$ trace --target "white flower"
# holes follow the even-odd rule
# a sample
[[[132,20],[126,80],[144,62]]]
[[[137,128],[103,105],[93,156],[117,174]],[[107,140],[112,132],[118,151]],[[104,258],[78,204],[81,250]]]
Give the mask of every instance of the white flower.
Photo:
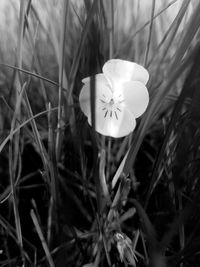
[[[125,136],[132,132],[136,125],[136,119],[144,113],[149,103],[149,96],[147,88],[145,86],[149,78],[148,71],[143,67],[133,62],[117,59],[111,59],[104,64],[102,73],[95,75],[95,104],[94,102],[95,110],[95,130],[101,134],[107,136],[115,137],[116,138]],[[79,96],[80,106],[84,114],[88,117],[88,121],[90,125],[92,124],[90,88],[90,78],[86,78],[82,81],[84,84]]]

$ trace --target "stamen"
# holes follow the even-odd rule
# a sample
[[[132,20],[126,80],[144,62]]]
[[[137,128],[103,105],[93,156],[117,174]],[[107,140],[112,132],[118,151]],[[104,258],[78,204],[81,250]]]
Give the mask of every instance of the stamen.
[[[102,103],[106,103],[104,100],[100,99],[100,100]]]
[[[118,120],[117,112],[115,111],[114,111],[116,119]]]
[[[105,112],[104,118],[107,116],[108,110]]]
[[[117,111],[118,109],[121,113],[122,112],[120,108],[117,107]]]
[[[110,111],[110,117],[112,117],[112,111]]]

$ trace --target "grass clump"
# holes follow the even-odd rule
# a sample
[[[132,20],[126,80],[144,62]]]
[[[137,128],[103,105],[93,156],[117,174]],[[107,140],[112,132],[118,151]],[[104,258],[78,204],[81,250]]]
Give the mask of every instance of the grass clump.
[[[151,1],[145,6],[145,1],[46,1],[5,1],[0,30],[2,38],[0,49],[0,176],[0,266],[96,266],[153,266],[157,267],[172,266],[199,266],[199,245],[200,241],[199,216],[199,148],[200,144],[199,117],[199,79],[200,49],[199,45],[200,5],[191,1]],[[100,72],[104,63],[111,58],[118,58],[133,61],[145,66],[150,74],[150,80],[147,86],[150,94],[150,103],[148,109],[138,122],[135,131],[127,137],[116,139],[99,135],[88,125],[87,120],[80,110],[78,99],[82,85],[81,80],[86,77]]]

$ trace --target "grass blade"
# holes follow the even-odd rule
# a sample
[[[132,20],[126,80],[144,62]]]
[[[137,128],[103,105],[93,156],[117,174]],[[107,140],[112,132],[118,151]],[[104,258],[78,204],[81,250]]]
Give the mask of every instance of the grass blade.
[[[65,50],[66,30],[66,25],[69,1],[64,1],[63,4],[62,24],[61,27],[61,38],[60,45],[59,64],[58,62],[59,68],[59,84],[58,103],[58,117],[57,128],[56,145],[55,150],[56,148],[56,156],[57,160],[58,160],[60,156],[61,142],[61,131],[62,111],[62,95],[63,79],[63,75],[65,71],[64,64],[64,58],[65,58],[64,54]],[[65,86],[67,85],[65,81],[64,87]],[[66,76],[65,79],[66,81]]]
[[[48,247],[40,226],[37,218],[34,211],[32,210],[31,209],[31,214],[30,214],[34,224],[36,230],[41,242],[43,248],[48,262],[50,267],[55,267],[53,260],[51,256],[51,254]]]
[[[148,57],[150,46],[152,33],[153,25],[153,21],[155,9],[155,6],[156,0],[152,0],[152,4],[151,17],[149,29],[149,34],[147,43],[146,48],[144,60],[144,66],[148,65],[147,64]]]

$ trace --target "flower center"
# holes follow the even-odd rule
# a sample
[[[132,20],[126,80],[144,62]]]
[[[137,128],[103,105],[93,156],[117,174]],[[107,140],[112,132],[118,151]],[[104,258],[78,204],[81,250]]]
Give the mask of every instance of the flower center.
[[[112,98],[109,103],[110,106],[112,107],[114,104],[114,100]]]
[[[116,97],[112,98],[108,100],[104,94],[103,94],[100,100],[102,104],[102,110],[104,113],[104,118],[108,117],[112,118],[113,117],[117,120],[119,119],[119,115],[122,111],[122,102],[124,102],[123,98],[121,94]]]

